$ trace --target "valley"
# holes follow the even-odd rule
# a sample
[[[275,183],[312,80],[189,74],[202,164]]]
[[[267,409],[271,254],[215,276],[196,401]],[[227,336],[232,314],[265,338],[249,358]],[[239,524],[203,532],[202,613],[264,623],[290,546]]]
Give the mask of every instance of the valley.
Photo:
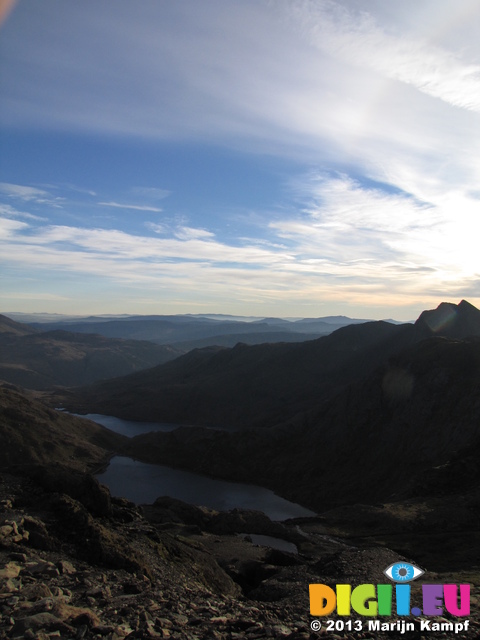
[[[133,571],[139,610],[148,611],[147,595],[176,580],[177,603],[181,604],[188,580],[174,573],[188,566],[222,621],[218,637],[244,636],[238,626],[250,621],[249,637],[309,638],[308,615],[308,581],[374,581],[373,575],[400,558],[421,565],[429,581],[478,583],[480,560],[480,432],[480,311],[464,300],[457,305],[445,303],[420,315],[415,323],[357,322],[312,340],[227,346],[214,344],[175,355],[173,346],[166,361],[146,367],[129,339],[86,334],[38,333],[38,328],[8,320],[3,331],[5,371],[10,370],[15,352],[19,365],[33,371],[31,353],[37,353],[39,372],[51,358],[52,339],[74,344],[77,351],[85,338],[101,360],[101,349],[123,349],[122,357],[141,370],[109,379],[71,385],[25,378],[21,387],[7,378],[0,389],[2,470],[5,492],[3,518],[29,534],[1,542],[6,563],[10,552],[59,564],[59,550],[91,576],[103,566],[113,582],[128,582]],[[273,498],[265,494],[266,504],[212,503],[171,494],[166,475],[151,494],[123,496],[98,484],[110,461],[132,460],[115,472],[122,481],[143,464],[175,471],[173,484],[201,485],[202,481],[246,483],[264,488],[305,509],[282,518],[269,511]],[[180,638],[194,638],[192,616],[170,601],[169,616],[165,597],[154,596],[162,611],[135,623],[132,610],[127,627],[120,629],[107,600],[82,602],[82,594],[71,587],[70,607],[89,608],[86,634],[104,624],[111,637],[170,630]],[[168,423],[139,431],[133,425],[118,433],[66,412],[100,414],[141,423]],[[62,511],[88,531],[89,544],[75,536],[67,543],[67,524],[58,516]],[[472,591],[472,631],[456,637],[478,637],[478,599]],[[50,620],[53,629],[79,629],[73,615]],[[19,614],[13,605],[10,631],[6,619],[1,624],[5,633],[18,632]],[[70,358],[71,375],[86,366],[81,357]],[[295,545],[297,552],[274,549],[274,539]],[[207,633],[207,618],[200,612],[196,624]],[[19,574],[28,575],[27,560],[20,560]],[[213,484],[210,493],[219,493],[221,484]],[[23,348],[15,349],[15,340],[25,340]],[[11,590],[20,597],[25,584]],[[171,621],[184,615],[184,626]],[[160,357],[152,344],[151,357]],[[44,524],[27,525],[32,518]]]

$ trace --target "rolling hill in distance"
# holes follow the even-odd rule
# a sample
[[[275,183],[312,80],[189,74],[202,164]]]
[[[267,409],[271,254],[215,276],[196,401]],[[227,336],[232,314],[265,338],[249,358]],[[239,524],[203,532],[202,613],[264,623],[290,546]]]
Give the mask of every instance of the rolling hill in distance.
[[[0,316],[0,379],[30,389],[43,390],[56,386],[77,386],[124,375],[164,363],[194,349],[214,345],[231,348],[238,343],[255,344],[271,342],[303,342],[332,332],[340,326],[365,322],[364,320],[335,316],[318,319],[245,318],[218,314],[203,316],[182,315],[176,316],[91,316],[82,318],[49,314],[31,314],[14,313]]]
[[[414,325],[394,325],[383,322],[371,322],[345,327],[319,339],[298,344],[238,345],[232,349],[214,347],[193,351],[166,364],[131,375],[76,390],[64,398],[67,407],[75,410],[111,414],[130,419],[173,422],[195,425],[238,427],[239,431],[230,433],[197,428],[138,436],[132,443],[133,456],[150,461],[173,464],[237,480],[253,480],[316,509],[335,504],[356,502],[367,496],[375,502],[402,491],[420,471],[447,462],[452,454],[478,441],[480,362],[480,311],[464,300],[458,305],[443,303],[436,310],[423,312]],[[331,475],[339,475],[334,488],[322,490]]]
[[[78,411],[94,411],[128,419],[214,426],[233,426],[241,428],[256,426],[271,426],[317,408],[327,399],[380,366],[388,357],[424,339],[438,334],[439,330],[450,337],[461,338],[480,333],[480,311],[463,300],[459,305],[443,304],[434,312],[424,312],[414,324],[397,325],[381,321],[349,325],[318,339],[295,344],[284,343],[253,345],[238,344],[232,349],[215,347],[194,350],[164,365],[119,379],[104,382],[74,392],[68,403]]]
[[[8,316],[0,314],[0,379],[30,389],[43,390],[56,386],[77,386],[124,375],[164,363],[194,349],[212,345],[232,347],[239,343],[252,344],[276,342],[301,342],[331,333],[341,326],[367,322],[363,320],[337,316],[315,319],[244,318],[218,314],[203,316],[182,315],[176,316],[91,316],[83,318],[46,314],[31,314],[13,313]]]
[[[164,365],[121,379],[117,379],[73,392],[77,411],[86,406],[98,413],[106,413],[127,419],[172,422],[218,426],[246,427],[265,424],[270,426],[314,405],[364,372],[365,368],[381,361],[390,342],[402,339],[406,327],[380,322],[348,326],[317,340],[298,343],[272,343],[249,346],[241,343],[230,349],[214,346],[194,350]]]
[[[28,322],[31,327],[41,331],[65,330],[76,333],[98,334],[108,338],[144,340],[164,345],[172,345],[182,349],[191,349],[204,346],[217,345],[232,347],[239,342],[254,344],[266,342],[296,342],[311,339],[328,334],[343,326],[367,322],[367,320],[349,318],[345,316],[330,316],[322,318],[298,318],[294,319],[242,317],[217,314],[198,315],[142,316],[124,316],[117,318],[98,316],[91,316],[84,318],[73,318],[63,317],[52,322],[51,318],[42,316],[35,322],[35,315],[5,314],[15,321]]]
[[[41,332],[27,324],[16,322],[4,316],[0,316],[0,379],[30,389],[43,390],[58,386],[75,386],[128,373],[153,366],[177,357],[183,352],[172,347],[158,345],[143,341],[105,338],[101,335],[72,333],[62,330]]]

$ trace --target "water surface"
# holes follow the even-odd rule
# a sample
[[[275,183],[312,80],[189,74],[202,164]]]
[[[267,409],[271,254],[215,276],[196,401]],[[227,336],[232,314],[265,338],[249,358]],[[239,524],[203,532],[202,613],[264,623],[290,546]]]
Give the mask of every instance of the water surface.
[[[133,437],[142,434],[157,431],[169,432],[179,428],[179,424],[145,422],[129,421],[112,416],[97,414],[85,414],[87,415],[73,414],[88,419],[109,429],[119,434],[129,437]]]
[[[99,481],[107,486],[114,496],[124,497],[138,504],[152,504],[158,497],[169,496],[197,506],[204,506],[221,511],[227,511],[236,508],[262,511],[273,520],[281,521],[291,518],[316,515],[313,512],[297,504],[287,501],[266,488],[254,485],[230,482],[212,478],[184,470],[174,469],[167,466],[143,463],[124,456],[115,456],[106,470],[96,476]]]

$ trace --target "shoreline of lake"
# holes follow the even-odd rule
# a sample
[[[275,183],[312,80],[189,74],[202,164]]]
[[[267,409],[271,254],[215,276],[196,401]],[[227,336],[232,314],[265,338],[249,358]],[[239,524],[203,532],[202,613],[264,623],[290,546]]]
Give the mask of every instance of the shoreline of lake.
[[[209,476],[176,467],[147,463],[134,458],[113,453],[108,462],[92,473],[98,481],[107,486],[112,494],[118,497],[124,497],[138,504],[153,503],[158,497],[167,495],[187,503],[223,511],[227,511],[235,508],[261,511],[273,520],[286,520],[290,518],[315,516],[315,513],[299,504],[291,502],[264,487],[253,484],[227,481],[213,476]],[[114,432],[130,437],[153,431],[169,432],[186,426],[166,423],[148,423],[127,421],[116,417],[97,414],[87,414],[82,416],[97,423]]]
[[[158,497],[167,496],[198,506],[203,506],[219,511],[229,511],[236,508],[240,509],[261,511],[271,519],[281,521],[293,518],[315,516],[314,512],[296,503],[291,502],[279,496],[272,491],[258,485],[232,482],[173,467],[142,462],[126,456],[114,455],[104,473],[96,474],[97,480],[108,487],[112,495],[126,498],[137,504],[152,504]]]

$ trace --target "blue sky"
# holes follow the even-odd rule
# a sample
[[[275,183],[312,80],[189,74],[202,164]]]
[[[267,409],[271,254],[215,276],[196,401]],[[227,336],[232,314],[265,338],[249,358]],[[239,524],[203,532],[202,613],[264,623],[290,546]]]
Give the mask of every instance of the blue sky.
[[[480,306],[480,185],[480,7],[477,0],[361,0],[144,0],[139,4],[127,0],[19,0],[0,27],[0,207],[1,311],[80,313],[225,313],[264,316],[319,316],[339,313],[357,317],[411,319],[445,299],[457,303],[462,297]]]

